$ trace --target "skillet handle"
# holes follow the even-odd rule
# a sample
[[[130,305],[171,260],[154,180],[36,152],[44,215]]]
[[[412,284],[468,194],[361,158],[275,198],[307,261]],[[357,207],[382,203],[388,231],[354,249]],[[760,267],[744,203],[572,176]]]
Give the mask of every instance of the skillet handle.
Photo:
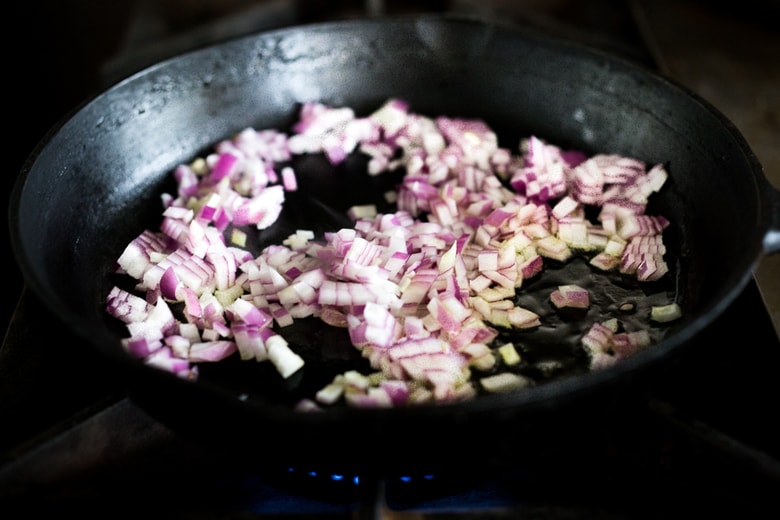
[[[770,185],[768,192],[768,198],[771,221],[770,226],[763,240],[763,249],[767,254],[771,254],[780,252],[780,190]]]

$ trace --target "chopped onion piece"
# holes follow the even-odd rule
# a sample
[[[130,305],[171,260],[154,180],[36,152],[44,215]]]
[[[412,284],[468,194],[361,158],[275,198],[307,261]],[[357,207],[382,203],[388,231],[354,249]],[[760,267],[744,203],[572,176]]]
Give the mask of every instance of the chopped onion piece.
[[[305,361],[300,356],[290,349],[286,340],[281,335],[272,335],[266,341],[266,346],[268,353],[268,357],[274,365],[281,376],[286,379],[303,367]]]
[[[487,391],[491,393],[503,393],[520,389],[532,385],[532,381],[527,377],[517,374],[509,372],[503,372],[501,373],[485,377],[480,380],[481,386]]]
[[[587,290],[575,284],[569,284],[560,286],[550,294],[550,299],[554,306],[559,309],[566,308],[587,309],[590,305],[590,301],[589,294]]]
[[[513,343],[505,343],[498,348],[498,351],[502,359],[505,364],[510,366],[518,364],[521,360],[520,356],[517,351]]]
[[[214,362],[223,360],[237,351],[236,345],[233,341],[221,340],[215,340],[203,342],[194,343],[190,346],[189,353],[189,360],[192,362]]]
[[[658,306],[653,306],[651,309],[651,319],[655,321],[664,323],[676,320],[682,316],[682,311],[678,303],[671,303],[670,304]]]

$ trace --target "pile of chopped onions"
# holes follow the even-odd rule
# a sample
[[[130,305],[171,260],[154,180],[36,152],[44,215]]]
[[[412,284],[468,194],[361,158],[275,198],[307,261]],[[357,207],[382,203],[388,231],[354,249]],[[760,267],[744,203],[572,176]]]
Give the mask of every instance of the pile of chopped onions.
[[[534,384],[531,379],[507,370],[521,361],[516,346],[499,338],[499,329],[531,329],[541,326],[540,316],[514,302],[525,281],[540,275],[546,261],[566,262],[576,254],[586,254],[594,270],[621,272],[642,282],[658,280],[668,272],[662,234],[669,223],[664,217],[645,214],[648,197],[662,188],[668,175],[661,163],[648,168],[641,161],[625,156],[566,151],[535,136],[521,140],[516,152],[499,146],[497,136],[484,121],[415,114],[403,100],[391,99],[368,116],[358,117],[351,108],[336,108],[313,102],[303,104],[292,133],[248,128],[215,145],[213,153],[176,168],[177,193],[164,193],[160,230],[143,230],[118,257],[116,271],[136,280],[132,292],[115,286],[107,297],[106,311],[126,324],[128,335],[122,342],[127,352],[149,364],[188,379],[198,379],[198,365],[237,356],[242,360],[270,361],[283,379],[304,368],[304,360],[284,338],[284,328],[301,318],[319,318],[329,326],[345,328],[353,345],[371,365],[373,373],[345,372],[296,407],[300,410],[318,410],[338,402],[375,407],[470,399],[479,392],[502,392]],[[245,247],[248,233],[271,226],[280,215],[287,193],[299,188],[290,159],[297,154],[323,154],[334,166],[355,152],[368,155],[367,176],[402,168],[405,175],[392,196],[396,211],[382,214],[371,204],[352,207],[348,213],[355,227],[330,230],[321,241],[310,230],[301,230],[253,255]],[[623,331],[617,318],[593,325],[581,340],[593,368],[605,366],[650,344],[647,330]],[[555,309],[588,309],[588,290],[570,283],[549,294]],[[669,303],[676,312],[656,312],[662,322],[679,317],[679,306]],[[596,219],[586,217],[587,208],[597,208]],[[486,377],[471,378],[476,370]]]

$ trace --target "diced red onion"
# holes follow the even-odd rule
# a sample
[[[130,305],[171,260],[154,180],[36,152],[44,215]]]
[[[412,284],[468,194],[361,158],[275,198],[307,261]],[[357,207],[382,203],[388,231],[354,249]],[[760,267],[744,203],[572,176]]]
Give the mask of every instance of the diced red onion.
[[[554,306],[559,309],[566,308],[587,309],[590,305],[590,301],[589,294],[587,290],[575,284],[569,284],[560,286],[550,294],[550,299]]]
[[[277,331],[304,317],[317,317],[327,324],[347,329],[353,343],[377,372],[372,379],[350,372],[337,379],[299,409],[318,410],[343,398],[351,406],[394,406],[429,400],[459,400],[474,397],[476,389],[469,378],[470,367],[489,371],[501,355],[499,347],[489,347],[499,335],[494,326],[523,329],[541,326],[540,315],[515,305],[512,299],[524,281],[540,274],[547,258],[566,263],[576,251],[587,252],[594,268],[632,274],[640,281],[656,281],[668,272],[661,233],[670,223],[663,217],[644,214],[649,195],[660,190],[668,175],[660,163],[647,170],[641,161],[611,153],[588,157],[579,151],[565,151],[533,135],[521,142],[519,156],[499,147],[496,135],[484,121],[440,116],[434,119],[410,112],[405,101],[391,98],[367,117],[357,117],[352,109],[304,102],[291,136],[276,130],[244,129],[231,139],[216,144],[214,153],[174,169],[178,192],[164,195],[160,232],[144,231],[129,244],[117,260],[117,272],[135,278],[146,299],[115,287],[106,298],[106,311],[126,324],[130,337],[122,341],[130,354],[182,377],[198,378],[197,362],[216,362],[238,352],[242,360],[271,361],[284,379],[302,368],[303,360]],[[294,170],[284,163],[296,154],[321,153],[335,165],[357,150],[369,156],[369,176],[403,166],[407,174],[389,199],[397,203],[397,212],[381,215],[373,205],[354,205],[347,213],[356,226],[326,233],[324,241],[316,241],[313,232],[301,230],[254,256],[244,249],[247,225],[263,230],[276,222],[285,201],[284,192],[299,189]],[[647,331],[618,332],[616,320],[595,324],[581,340],[596,369],[648,345]],[[588,292],[576,285],[562,285],[549,296],[556,307],[588,308]],[[533,383],[519,374],[503,373],[481,379],[484,391],[505,391]],[[183,322],[177,322],[167,302],[183,302]],[[596,223],[586,219],[585,205],[601,207]],[[656,310],[659,321],[679,315]]]

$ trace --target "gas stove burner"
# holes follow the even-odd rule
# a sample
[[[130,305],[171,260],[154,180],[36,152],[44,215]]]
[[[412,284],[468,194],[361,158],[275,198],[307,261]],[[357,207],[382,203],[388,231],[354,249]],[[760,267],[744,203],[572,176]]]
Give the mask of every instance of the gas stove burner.
[[[286,470],[289,475],[295,478],[311,479],[313,481],[317,481],[353,487],[360,486],[364,480],[360,475],[325,472],[314,470],[303,470],[291,467]],[[430,482],[435,480],[434,474],[426,474],[417,476],[407,475],[403,475],[391,478],[401,483],[408,484],[423,482]]]
[[[360,477],[357,475],[347,475],[336,473],[322,473],[315,471],[305,471],[304,473],[306,476],[315,480],[323,480],[327,482],[332,482],[342,484],[348,486],[359,486],[361,481]],[[299,473],[295,468],[288,468],[288,472],[292,474]]]
[[[277,478],[270,478],[269,481],[275,485],[282,484],[284,488],[295,491],[306,490],[306,492],[317,491],[317,495],[333,497],[335,491],[338,496],[356,494],[360,493],[361,487],[365,485],[364,480],[358,475],[353,474],[335,473],[301,468],[289,467]]]
[[[433,474],[410,474],[379,478],[350,473],[341,473],[292,467],[288,467],[277,476],[265,474],[265,479],[269,485],[279,487],[284,490],[328,500],[342,502],[352,500],[357,500],[376,489],[377,484],[391,488],[398,492],[406,494],[413,489],[419,494],[431,495],[433,490],[445,479],[438,478]],[[452,485],[447,486],[452,490]]]
[[[264,475],[266,485],[297,496],[304,500],[318,500],[330,505],[349,504],[358,509],[380,505],[394,511],[442,511],[464,509],[476,514],[480,511],[508,506],[513,501],[501,479],[508,478],[523,487],[527,477],[524,470],[518,469],[509,474],[499,471],[480,472],[464,461],[463,471],[445,475],[429,473],[395,475],[387,477],[378,477],[307,470],[299,468],[287,468],[281,476]]]

